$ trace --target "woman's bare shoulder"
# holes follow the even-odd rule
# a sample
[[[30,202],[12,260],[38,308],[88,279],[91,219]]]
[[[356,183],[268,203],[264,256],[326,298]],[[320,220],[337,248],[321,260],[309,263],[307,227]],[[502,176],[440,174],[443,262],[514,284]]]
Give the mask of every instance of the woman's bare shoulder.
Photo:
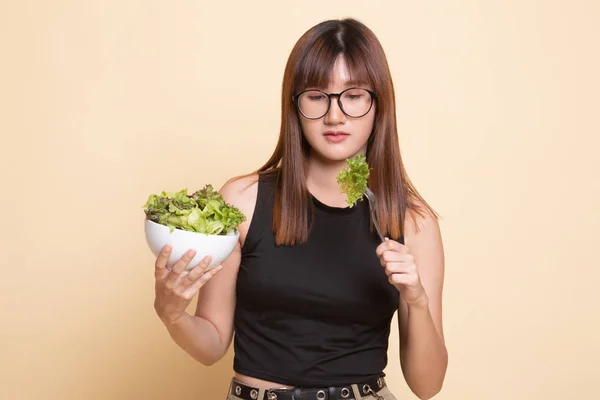
[[[219,192],[225,201],[237,208],[246,216],[246,220],[237,228],[240,232],[240,244],[244,243],[254,212],[256,204],[258,192],[258,183],[259,175],[256,173],[246,175],[233,177],[226,181]]]
[[[224,183],[219,192],[225,201],[241,209],[247,208],[249,204],[254,204],[256,200],[258,190],[258,180],[259,178],[257,173],[253,173],[248,175],[236,176],[231,178]]]
[[[424,231],[439,230],[439,216],[425,201],[418,199],[413,199],[410,207],[406,209],[404,224],[404,228],[405,236],[416,236]]]

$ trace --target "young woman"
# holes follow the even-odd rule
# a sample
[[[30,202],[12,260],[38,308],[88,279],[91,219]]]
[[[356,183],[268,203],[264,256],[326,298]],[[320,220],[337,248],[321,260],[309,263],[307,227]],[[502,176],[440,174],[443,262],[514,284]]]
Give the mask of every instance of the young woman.
[[[445,376],[448,358],[442,328],[443,247],[436,214],[412,185],[401,161],[396,124],[394,88],[383,49],[372,31],[355,19],[323,21],[305,33],[296,44],[287,62],[282,89],[282,121],[279,139],[272,157],[254,173],[230,180],[219,190],[227,202],[239,208],[248,218],[239,228],[240,240],[231,256],[219,267],[204,274],[209,257],[186,275],[180,274],[194,255],[191,251],[170,270],[164,268],[171,248],[166,246],[156,260],[156,311],[176,343],[199,362],[210,366],[225,355],[234,337],[234,375],[228,393],[229,400],[396,399],[386,385],[383,371],[386,366],[390,325],[394,312],[399,311],[400,362],[407,385],[422,400],[439,393]],[[358,154],[365,155],[371,171],[368,184],[377,197],[376,214],[386,237],[382,242],[372,228],[367,200],[348,206],[335,178],[346,165],[346,160]],[[194,295],[199,294],[195,316],[184,312]]]

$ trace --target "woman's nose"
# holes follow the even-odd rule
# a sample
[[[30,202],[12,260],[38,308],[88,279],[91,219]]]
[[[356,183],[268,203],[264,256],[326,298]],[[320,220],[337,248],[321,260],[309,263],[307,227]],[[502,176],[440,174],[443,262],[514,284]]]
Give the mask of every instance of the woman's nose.
[[[333,125],[341,123],[345,120],[346,116],[341,109],[338,103],[337,99],[332,98],[330,107],[327,113],[324,118],[324,123]]]

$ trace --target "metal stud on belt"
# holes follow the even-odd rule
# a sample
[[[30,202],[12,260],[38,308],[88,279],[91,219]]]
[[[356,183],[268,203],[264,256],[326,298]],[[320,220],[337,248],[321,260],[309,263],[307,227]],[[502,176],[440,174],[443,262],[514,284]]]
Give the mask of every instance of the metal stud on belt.
[[[267,391],[267,399],[270,400],[277,400],[277,394],[273,392],[269,391]]]
[[[363,392],[373,395],[377,400],[385,400],[384,397],[380,396],[375,392],[371,389],[369,385],[364,385],[363,388]]]
[[[350,395],[350,390],[347,388],[343,388],[341,391],[341,397],[344,399],[348,398]]]

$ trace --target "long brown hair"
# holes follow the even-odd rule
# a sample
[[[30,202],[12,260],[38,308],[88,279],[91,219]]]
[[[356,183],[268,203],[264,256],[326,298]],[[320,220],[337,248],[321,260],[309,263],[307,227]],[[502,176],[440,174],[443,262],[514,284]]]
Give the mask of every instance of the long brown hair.
[[[276,174],[277,180],[273,213],[273,231],[278,245],[293,245],[307,240],[309,231],[309,194],[306,184],[306,169],[309,152],[309,145],[302,133],[297,110],[291,96],[308,87],[328,87],[330,73],[338,56],[343,54],[351,74],[351,79],[368,82],[377,94],[375,122],[368,144],[366,157],[371,170],[368,185],[378,198],[377,216],[382,229],[391,238],[397,240],[404,236],[403,225],[408,210],[413,210],[422,216],[425,211],[437,218],[437,214],[423,199],[410,181],[404,167],[399,148],[396,119],[394,87],[384,50],[373,32],[356,19],[348,18],[321,22],[306,32],[294,46],[286,65],[282,87],[282,113],[280,133],[277,145],[270,159],[255,172],[262,174]]]

